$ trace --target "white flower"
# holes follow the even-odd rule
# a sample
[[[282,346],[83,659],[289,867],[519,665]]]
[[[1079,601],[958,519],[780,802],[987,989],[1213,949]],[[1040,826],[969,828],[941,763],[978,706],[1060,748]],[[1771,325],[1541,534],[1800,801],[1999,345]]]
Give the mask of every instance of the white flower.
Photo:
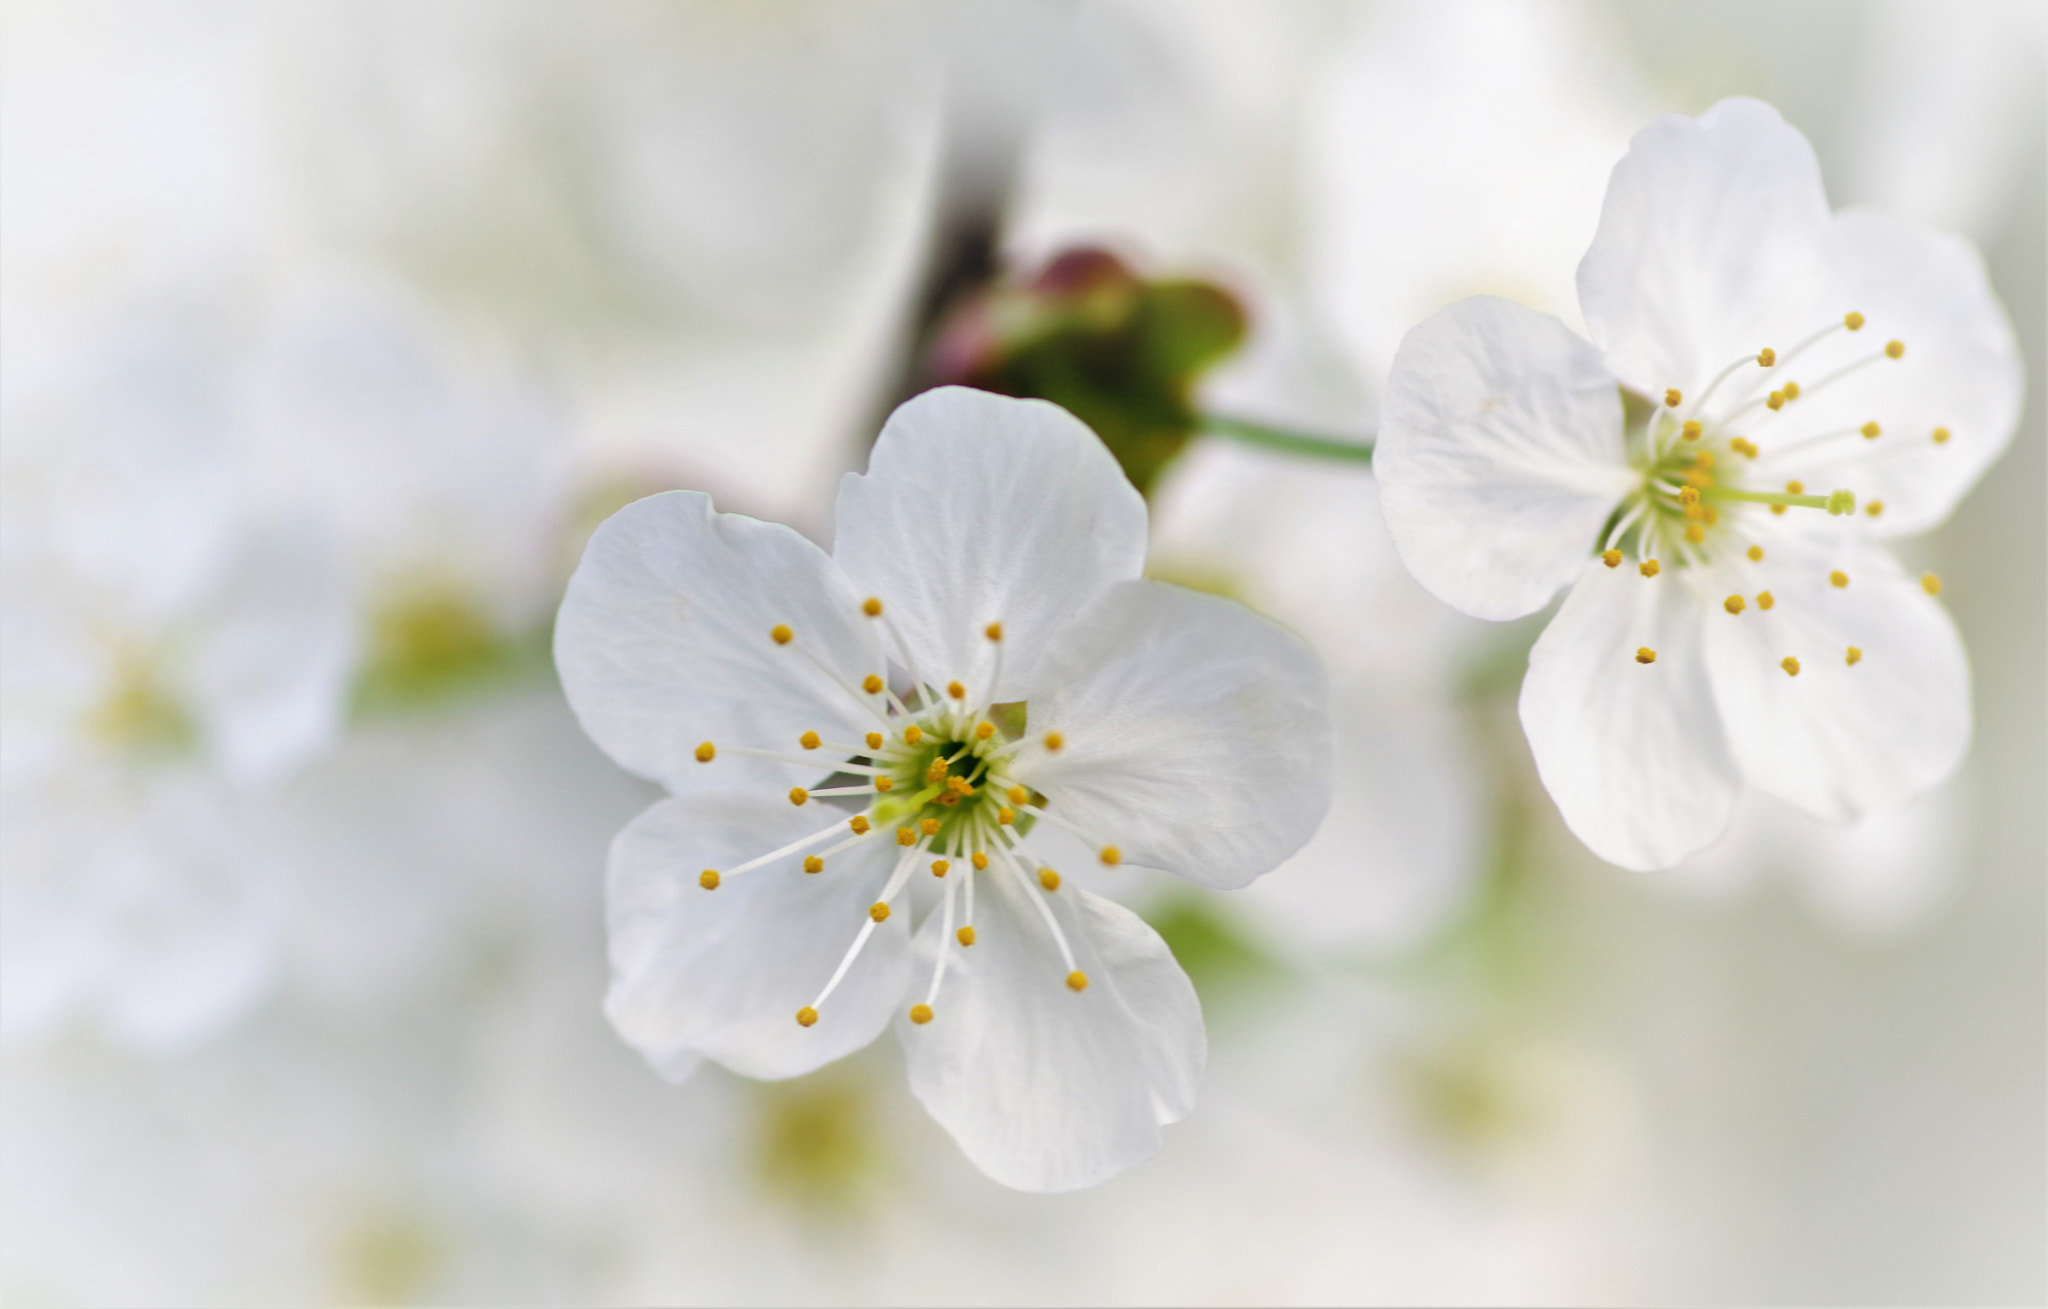
[[[1393,363],[1377,460],[1388,521],[1404,560],[1435,594],[1479,618],[1504,619],[1535,611],[1567,583],[1572,591],[1533,651],[1520,711],[1542,778],[1574,832],[1602,857],[1635,869],[1670,865],[1720,834],[1743,779],[1818,816],[1841,819],[1897,804],[1944,778],[1962,757],[1970,732],[1967,662],[1932,575],[1911,578],[1874,540],[1938,525],[2011,438],[2022,381],[2012,332],[1968,243],[1873,213],[1830,214],[1810,146],[1765,104],[1730,99],[1698,119],[1663,117],[1641,132],[1614,171],[1596,237],[1577,274],[1591,344],[1550,318],[1496,298],[1465,299],[1415,328]]]
[[[865,474],[843,481],[832,556],[785,527],[713,512],[707,496],[680,491],[637,502],[598,529],[567,592],[556,630],[556,662],[577,717],[613,759],[671,791],[615,842],[609,878],[613,1023],[665,1075],[683,1077],[705,1056],[752,1077],[796,1076],[869,1043],[895,1014],[914,1093],[990,1177],[1025,1190],[1089,1186],[1157,1150],[1160,1126],[1188,1112],[1205,1053],[1197,997],[1162,941],[1138,917],[1047,866],[1045,853],[1080,838],[1090,864],[1160,867],[1212,888],[1242,887],[1302,845],[1327,807],[1330,742],[1322,672],[1302,644],[1233,603],[1139,579],[1147,524],[1142,502],[1092,432],[1058,408],[949,387],[909,401],[887,422]],[[913,934],[902,901],[913,879],[936,905]]]

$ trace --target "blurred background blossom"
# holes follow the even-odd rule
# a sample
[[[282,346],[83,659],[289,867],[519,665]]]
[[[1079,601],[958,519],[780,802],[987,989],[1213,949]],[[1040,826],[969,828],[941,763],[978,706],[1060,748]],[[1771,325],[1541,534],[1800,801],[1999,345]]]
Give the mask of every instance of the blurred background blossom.
[[[1139,3],[192,4],[5,4],[0,17],[0,1298],[11,1303],[2041,1301],[2044,1286],[2044,646],[2041,406],[1952,523],[1908,548],[1940,573],[1974,659],[1978,741],[1959,777],[1909,810],[1835,829],[1756,799],[1720,846],[1670,874],[1624,874],[1574,843],[1535,780],[1512,706],[1534,624],[1485,627],[1432,602],[1392,557],[1369,473],[1205,435],[1210,416],[1367,438],[1391,350],[1411,323],[1458,296],[1492,291],[1565,315],[1610,166],[1647,117],[1745,93],[1771,100],[1816,143],[1837,204],[1869,204],[1962,230],[1982,246],[2039,384],[2044,335],[2044,15],[2031,3]],[[651,798],[575,729],[547,663],[548,622],[585,533],[630,498],[681,485],[828,540],[830,495],[892,403],[940,379],[1053,397],[1093,423],[1151,498],[1157,575],[1238,598],[1302,632],[1333,673],[1340,796],[1325,833],[1282,869],[1236,896],[1126,886],[1196,980],[1212,1029],[1209,1084],[1158,1158],[1091,1193],[1018,1196],[976,1175],[910,1100],[887,1048],[778,1085],[703,1070],[681,1088],[661,1083],[603,1023],[602,865],[610,837]]]

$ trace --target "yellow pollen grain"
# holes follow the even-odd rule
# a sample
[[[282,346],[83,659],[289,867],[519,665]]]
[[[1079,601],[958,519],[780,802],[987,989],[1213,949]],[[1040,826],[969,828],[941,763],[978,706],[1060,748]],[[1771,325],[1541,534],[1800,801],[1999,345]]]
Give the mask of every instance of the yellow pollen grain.
[[[924,1003],[919,1003],[912,1006],[908,1012],[908,1016],[913,1023],[921,1025],[931,1022],[933,1016],[933,1011],[930,1006]]]
[[[1668,388],[1664,395],[1664,401],[1667,407],[1676,408],[1683,402],[1683,395],[1681,391],[1675,388]]]
[[[793,633],[791,628],[782,624],[777,624],[770,631],[771,638],[777,645],[785,645],[793,641]]]
[[[848,821],[851,829],[856,835],[863,835],[871,830],[871,823],[865,815],[857,815]]]
[[[1001,622],[991,622],[984,628],[984,634],[987,639],[993,642],[1000,642],[1003,637],[1003,626]]]
[[[1884,352],[1887,357],[1894,360],[1902,358],[1905,352],[1905,344],[1899,340],[1891,340],[1885,347]]]
[[[1835,588],[1846,588],[1849,584],[1849,578],[1845,571],[1835,570],[1830,573],[1830,581]]]
[[[1013,785],[1006,793],[1007,798],[1014,804],[1021,805],[1029,799],[1029,791],[1021,785]]]
[[[1719,512],[1717,506],[1707,505],[1704,509],[1704,518],[1707,525],[1712,526],[1718,523]]]
[[[1680,489],[1679,498],[1681,503],[1690,506],[1698,503],[1700,498],[1698,488],[1689,485]]]
[[[1706,515],[1705,508],[1697,503],[1691,503],[1684,506],[1684,515],[1687,520],[1693,522],[1703,521]]]
[[[947,778],[948,768],[947,760],[941,758],[936,758],[928,766],[925,773],[925,781],[930,784],[940,784]]]
[[[806,857],[803,862],[803,871],[807,874],[816,874],[822,872],[825,865],[824,859],[820,856],[812,855]]]
[[[878,597],[869,597],[863,602],[862,609],[865,614],[870,617],[878,617],[883,613],[884,607],[883,603]]]
[[[1038,879],[1043,889],[1049,892],[1057,891],[1061,883],[1060,875],[1050,867],[1043,867],[1039,870]]]
[[[797,1011],[796,1020],[799,1025],[806,1028],[813,1026],[818,1020],[818,1014],[815,1008],[806,1006]]]
[[[1763,367],[1773,367],[1776,362],[1775,350],[1770,347],[1764,347],[1757,356],[1757,363]]]
[[[1869,516],[1874,518],[1880,516],[1884,510],[1884,502],[1881,500],[1872,500],[1866,506],[1866,512]]]
[[[808,791],[801,787],[792,787],[788,794],[789,802],[795,806],[801,806],[807,803],[810,797]]]
[[[1774,390],[1769,395],[1766,402],[1768,408],[1774,411],[1781,410],[1786,402],[1786,396],[1782,390]]]
[[[975,737],[979,740],[986,741],[993,736],[995,729],[993,723],[984,720],[975,727]]]
[[[989,865],[989,859],[985,852],[973,851],[969,860],[976,871],[985,871]]]
[[[1764,591],[1757,594],[1756,601],[1759,608],[1765,610],[1771,610],[1775,604],[1775,599],[1772,593],[1768,591]]]
[[[1602,553],[1601,560],[1610,569],[1618,567],[1622,559],[1622,552],[1618,549],[1611,548]]]
[[[1699,439],[1702,433],[1702,425],[1696,420],[1688,420],[1681,426],[1681,437],[1687,441],[1695,441]]]
[[[962,947],[970,947],[975,943],[976,937],[975,929],[971,925],[958,928],[955,934],[956,939]]]
[[[813,750],[819,748],[821,739],[816,731],[806,731],[799,739],[799,743],[805,750]]]
[[[906,743],[912,745],[918,744],[922,739],[924,734],[921,728],[914,723],[905,728],[903,736]]]
[[[1659,561],[1655,559],[1649,559],[1639,564],[1639,573],[1646,578],[1652,578],[1658,575],[1660,571]]]
[[[1754,562],[1760,562],[1764,557],[1764,549],[1759,545],[1752,544],[1748,549],[1746,553],[1748,558]]]
[[[1861,329],[1866,321],[1864,315],[1859,312],[1851,311],[1845,315],[1843,322],[1848,331],[1854,332]]]
[[[917,831],[910,827],[899,827],[896,832],[897,843],[901,846],[911,846],[915,844],[917,837]]]
[[[879,694],[884,688],[885,683],[879,675],[870,674],[863,680],[863,689],[869,694]]]
[[[1067,975],[1065,982],[1070,989],[1076,992],[1084,991],[1088,985],[1088,979],[1085,973],[1079,970],[1075,970]]]
[[[1634,656],[1636,662],[1643,665],[1653,664],[1656,660],[1657,654],[1654,650],[1647,647],[1639,647]]]
[[[1688,523],[1684,534],[1687,541],[1694,544],[1703,543],[1705,533],[1704,528],[1699,522]]]
[[[1923,575],[1921,582],[1922,589],[1930,596],[1937,596],[1942,593],[1943,585],[1940,578],[1935,574],[1930,572]]]
[[[919,820],[919,830],[923,836],[934,836],[938,833],[940,826],[940,819],[926,817]]]
[[[997,809],[997,820],[1000,825],[1011,825],[1014,821],[1015,815],[1013,810],[1005,806]]]
[[[1715,458],[1711,450],[1699,450],[1692,455],[1692,462],[1699,469],[1710,469],[1714,466]]]
[[[1770,512],[1774,515],[1782,516],[1787,510],[1787,506],[1780,504],[1773,504],[1768,506]]]
[[[700,886],[706,890],[715,890],[720,885],[721,877],[717,870],[711,869],[705,869],[700,874],[698,881]]]
[[[929,870],[935,878],[944,878],[950,870],[950,861],[943,859],[933,861]]]
[[[695,748],[694,756],[698,763],[707,763],[712,761],[716,754],[716,747],[711,741],[704,741]]]
[[[1865,423],[1859,430],[1864,439],[1876,439],[1881,433],[1881,426],[1874,420]]]
[[[1059,732],[1055,731],[1047,733],[1044,739],[1044,745],[1050,751],[1058,751],[1064,746],[1064,736]]]
[[[864,736],[865,743],[870,750],[877,750],[881,748],[885,739],[882,733],[876,732],[869,732]]]
[[[1951,432],[1945,427],[1938,427],[1933,430],[1932,437],[1933,442],[1938,445],[1946,444],[1951,439]]]
[[[1105,845],[1099,853],[1099,858],[1104,865],[1113,866],[1118,865],[1121,861],[1121,851],[1116,845]]]
[[[1727,596],[1723,603],[1724,609],[1731,615],[1739,614],[1745,610],[1746,603],[1743,597],[1737,594]]]
[[[884,902],[875,902],[868,911],[870,918],[877,923],[885,921],[890,917],[890,907]]]
[[[956,795],[965,796],[973,794],[975,788],[963,776],[944,776],[944,769],[942,763],[935,763],[933,772],[944,777],[944,783],[948,791]]]
[[[951,681],[947,688],[948,695],[955,699],[964,699],[966,692],[964,685],[957,681]]]
[[[1792,656],[1787,656],[1780,663],[1781,668],[1790,676],[1797,676],[1800,670],[1800,665],[1798,659]]]
[[[875,788],[878,792],[887,792],[893,789],[895,783],[893,779],[885,776],[876,777],[874,784]]]
[[[1803,494],[1805,489],[1803,483],[1797,480],[1791,480],[1785,483],[1785,492],[1792,494]]]
[[[1714,480],[1710,473],[1702,469],[1696,469],[1687,475],[1686,482],[1688,486],[1702,490],[1709,488],[1714,485]]]
[[[1861,661],[1862,653],[1859,647],[1850,646],[1846,648],[1845,663],[1852,667]]]

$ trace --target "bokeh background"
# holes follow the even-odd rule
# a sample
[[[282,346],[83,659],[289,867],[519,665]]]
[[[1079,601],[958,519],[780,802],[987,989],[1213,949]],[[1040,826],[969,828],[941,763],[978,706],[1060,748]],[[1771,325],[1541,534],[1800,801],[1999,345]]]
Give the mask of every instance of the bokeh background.
[[[0,1299],[17,1304],[1076,1302],[2039,1303],[2048,1293],[2043,790],[2048,780],[2043,421],[2045,10],[2026,1],[884,3],[53,3],[6,3],[0,37],[0,543],[6,672],[0,766]],[[709,1066],[681,1088],[662,1084],[604,1025],[601,871],[609,837],[652,796],[580,737],[546,661],[547,622],[585,534],[618,504],[675,485],[829,539],[831,493],[896,401],[939,379],[1060,397],[1110,438],[1152,501],[1157,576],[1234,595],[1302,631],[1331,667],[1340,725],[1336,806],[1321,837],[1241,895],[1129,888],[1198,983],[1213,1044],[1203,1099],[1154,1160],[1090,1193],[1022,1196],[980,1178],[909,1098],[889,1042],[793,1083],[753,1084]],[[1488,290],[1576,319],[1570,282],[1613,162],[1644,120],[1735,94],[1768,98],[1815,142],[1836,204],[1874,205],[1962,231],[1980,244],[2022,342],[2033,390],[2011,451],[1944,528],[1906,550],[1939,572],[1974,659],[1977,744],[1958,778],[1908,811],[1833,829],[1758,800],[1719,848],[1670,874],[1627,874],[1577,847],[1536,782],[1512,707],[1534,623],[1464,621],[1406,580],[1379,523],[1371,475],[1202,435],[1203,415],[1363,436],[1401,332],[1447,300]]]

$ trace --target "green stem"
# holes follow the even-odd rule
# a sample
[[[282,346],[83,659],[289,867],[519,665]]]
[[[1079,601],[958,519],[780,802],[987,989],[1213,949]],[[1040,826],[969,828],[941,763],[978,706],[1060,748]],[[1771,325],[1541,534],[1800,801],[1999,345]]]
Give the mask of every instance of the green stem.
[[[1318,435],[1293,431],[1245,419],[1211,414],[1200,417],[1200,430],[1209,434],[1272,450],[1308,457],[1367,464],[1371,463],[1374,448],[1371,440]]]
[[[1823,509],[1836,516],[1854,512],[1855,502],[1853,494],[1845,490],[1838,490],[1826,496],[1754,491],[1715,486],[1702,492],[1702,498],[1709,500],[1731,500],[1774,505]]]

